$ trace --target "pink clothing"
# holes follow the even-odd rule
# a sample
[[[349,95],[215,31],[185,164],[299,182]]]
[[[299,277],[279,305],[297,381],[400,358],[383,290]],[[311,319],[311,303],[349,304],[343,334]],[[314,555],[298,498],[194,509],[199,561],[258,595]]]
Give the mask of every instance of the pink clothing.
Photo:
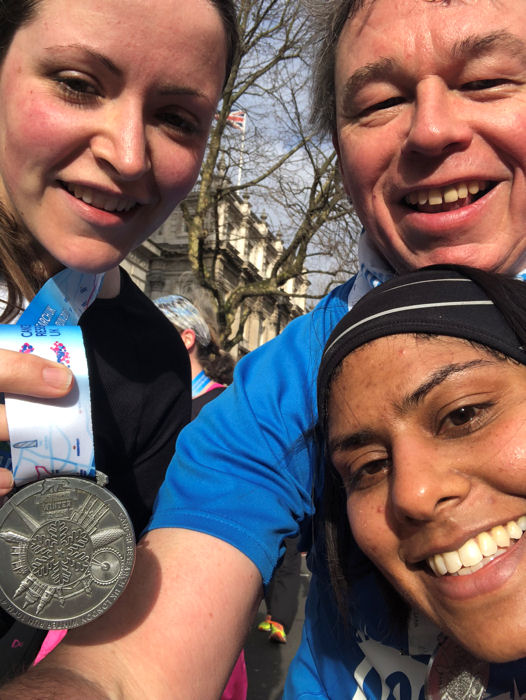
[[[34,666],[38,663],[60,643],[65,636],[68,630],[51,630],[47,634],[37,655],[33,663]]]
[[[247,674],[244,656],[244,652],[242,651],[238,659],[222,696],[221,695],[221,700],[246,700],[248,685]]]

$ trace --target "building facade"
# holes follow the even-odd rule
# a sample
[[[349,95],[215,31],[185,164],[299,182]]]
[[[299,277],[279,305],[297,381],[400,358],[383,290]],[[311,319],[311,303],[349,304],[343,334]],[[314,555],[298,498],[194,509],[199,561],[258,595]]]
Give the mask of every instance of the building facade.
[[[257,215],[253,210],[248,195],[239,196],[231,192],[218,206],[217,215],[210,211],[209,220],[205,222],[207,230],[217,230],[216,266],[217,278],[225,295],[240,283],[250,283],[266,279],[283,249],[281,238],[270,231],[265,215]],[[134,280],[152,299],[171,294],[183,294],[192,300],[203,312],[208,321],[213,325],[213,305],[196,282],[188,258],[188,232],[181,208],[177,207],[163,225],[139,248],[128,256],[124,265]],[[283,288],[285,295],[255,297],[245,300],[243,311],[249,312],[241,342],[230,352],[236,359],[276,336],[291,319],[305,312],[306,276],[287,281]],[[197,195],[193,191],[185,201],[190,208]],[[236,332],[242,309],[238,309],[234,332]],[[204,256],[212,256],[213,252],[211,248]]]

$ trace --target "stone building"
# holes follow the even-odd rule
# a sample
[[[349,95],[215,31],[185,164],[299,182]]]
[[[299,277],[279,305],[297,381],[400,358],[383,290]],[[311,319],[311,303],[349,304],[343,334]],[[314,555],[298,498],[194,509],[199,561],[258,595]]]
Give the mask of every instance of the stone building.
[[[219,252],[219,277],[226,293],[239,283],[240,278],[247,283],[265,278],[283,249],[281,238],[270,231],[264,214],[258,216],[254,211],[247,195],[239,196],[232,192],[219,206],[218,214]],[[181,209],[177,207],[163,225],[139,248],[128,256],[124,265],[134,280],[152,299],[174,293],[184,294],[202,309],[207,320],[211,322],[212,305],[194,279],[187,256],[188,237]],[[246,300],[250,313],[244,329],[243,340],[231,352],[236,359],[277,335],[291,319],[304,313],[306,304],[304,296],[307,286],[306,277],[287,281],[283,288],[288,296],[258,297]],[[186,200],[190,207],[197,194],[191,193]],[[210,219],[207,228],[213,230],[214,222]]]

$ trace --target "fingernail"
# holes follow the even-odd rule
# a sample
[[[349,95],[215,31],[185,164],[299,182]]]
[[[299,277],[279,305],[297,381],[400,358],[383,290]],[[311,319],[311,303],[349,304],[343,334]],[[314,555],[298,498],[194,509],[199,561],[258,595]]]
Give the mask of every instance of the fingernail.
[[[69,369],[61,365],[47,367],[42,370],[42,375],[45,382],[50,386],[56,389],[65,390],[69,388],[71,384],[73,375]]]

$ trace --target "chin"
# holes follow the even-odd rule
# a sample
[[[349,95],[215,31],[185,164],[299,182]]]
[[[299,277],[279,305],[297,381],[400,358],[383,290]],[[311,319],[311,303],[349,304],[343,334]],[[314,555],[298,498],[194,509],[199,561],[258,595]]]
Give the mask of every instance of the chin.
[[[499,636],[489,633],[486,635],[481,635],[481,639],[474,638],[472,634],[460,637],[456,635],[451,635],[460,645],[474,656],[485,661],[498,664],[512,662],[526,657],[526,639],[516,640],[507,638],[506,641],[499,640]]]
[[[127,253],[122,255],[115,251],[112,255],[97,256],[95,255],[62,255],[57,259],[59,263],[65,267],[79,272],[95,274],[106,272],[118,266],[122,261]]]

